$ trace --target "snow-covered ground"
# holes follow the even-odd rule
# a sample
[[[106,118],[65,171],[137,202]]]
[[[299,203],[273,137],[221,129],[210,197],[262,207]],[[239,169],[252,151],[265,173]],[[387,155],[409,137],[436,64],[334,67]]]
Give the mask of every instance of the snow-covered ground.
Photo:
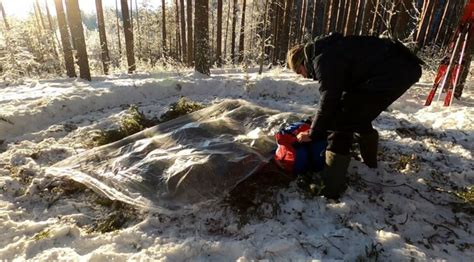
[[[281,188],[265,198],[275,201],[258,201],[256,206],[242,211],[227,201],[201,207],[193,213],[174,215],[139,210],[103,198],[73,182],[45,176],[45,169],[66,158],[81,153],[91,146],[86,142],[95,132],[116,126],[130,104],[134,104],[148,117],[158,117],[182,96],[211,105],[227,98],[239,98],[261,106],[282,111],[311,115],[314,111],[319,98],[317,84],[282,69],[273,69],[260,76],[253,72],[244,73],[237,69],[213,70],[210,79],[192,72],[122,75],[95,78],[92,82],[65,79],[30,81],[22,85],[5,87],[0,90],[0,260],[64,260],[117,261],[140,260],[192,261],[307,260],[396,261],[421,260],[474,261],[474,243],[473,202],[467,203],[455,195],[474,185],[474,86],[471,78],[461,101],[455,100],[452,107],[443,107],[440,102],[425,108],[423,103],[430,87],[428,81],[416,85],[373,123],[381,137],[378,169],[369,169],[354,158],[349,169],[349,189],[338,202],[304,194],[292,182],[288,188]]]

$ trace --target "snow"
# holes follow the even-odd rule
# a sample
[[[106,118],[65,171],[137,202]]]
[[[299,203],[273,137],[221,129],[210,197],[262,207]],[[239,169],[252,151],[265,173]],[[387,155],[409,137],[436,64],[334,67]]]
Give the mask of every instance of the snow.
[[[383,261],[422,260],[474,261],[474,226],[471,205],[453,195],[474,184],[474,110],[473,81],[469,82],[461,101],[455,100],[451,107],[443,107],[439,101],[428,107],[422,106],[429,89],[429,78],[416,85],[373,122],[381,137],[378,169],[369,169],[353,157],[348,173],[349,188],[339,201],[328,200],[323,197],[310,197],[299,190],[294,183],[274,191],[274,202],[263,202],[247,213],[238,213],[227,202],[201,205],[192,213],[176,216],[129,208],[118,203],[102,204],[104,199],[70,181],[63,181],[46,176],[44,170],[58,162],[88,149],[84,140],[96,131],[116,126],[129,104],[135,104],[149,117],[160,116],[181,96],[208,104],[214,104],[229,98],[242,99],[260,106],[303,116],[312,114],[317,106],[319,96],[316,83],[277,67],[258,76],[254,71],[244,72],[237,69],[215,69],[210,78],[190,71],[103,76],[89,82],[76,79],[30,80],[21,85],[4,87],[0,91],[0,198],[0,260],[36,260],[101,261],[156,260],[175,261],[328,260],[378,259]],[[110,232],[101,232],[96,226],[114,215],[126,221]],[[257,136],[264,130],[255,130],[249,137]]]

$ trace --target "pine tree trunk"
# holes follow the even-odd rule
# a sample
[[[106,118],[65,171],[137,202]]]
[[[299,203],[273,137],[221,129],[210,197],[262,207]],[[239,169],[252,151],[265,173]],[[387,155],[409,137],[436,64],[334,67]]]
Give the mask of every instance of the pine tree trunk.
[[[182,61],[181,50],[182,52],[181,39],[180,30],[179,11],[179,4],[178,0],[175,0],[175,24],[176,30],[175,35],[176,33],[176,44],[175,42],[176,48],[176,55],[178,60],[181,61]]]
[[[245,41],[245,22],[246,4],[246,0],[243,0],[242,7],[242,11],[241,22],[239,40],[239,56],[238,60],[241,64],[244,59],[245,46],[244,48]]]
[[[452,3],[454,1],[450,0],[446,0],[448,1],[445,4],[445,8],[444,8],[439,27],[437,29],[435,39],[435,43],[438,43],[439,38],[442,31],[446,23],[446,22],[448,11],[451,8],[453,8]]]
[[[187,0],[186,4],[187,18],[187,59],[188,65],[192,66],[194,61],[193,40],[193,26],[192,11],[193,9],[191,0]]]
[[[280,44],[279,63],[284,63],[284,60],[285,62],[289,43],[290,24],[291,18],[291,13],[293,5],[293,0],[286,0],[285,3],[284,17],[280,39]]]
[[[260,45],[261,43],[260,50],[260,59],[259,70],[258,74],[262,74],[263,70],[263,66],[265,57],[265,40],[267,36],[266,35],[267,29],[266,31],[268,20],[268,12],[269,0],[265,0],[264,12],[263,23],[263,28],[261,31],[261,40]]]
[[[327,34],[329,31],[330,26],[331,10],[332,0],[325,0],[324,12],[323,15],[324,15],[323,20],[323,28],[322,32],[323,34]]]
[[[237,14],[237,0],[233,0],[233,9],[232,24],[231,43],[231,58],[233,65],[235,62],[235,55],[236,37],[236,32]]]
[[[366,35],[369,34],[372,26],[372,23],[374,15],[375,7],[375,3],[374,5],[375,0],[364,0],[366,1],[364,9],[364,14],[361,26],[362,34],[362,35]]]
[[[223,4],[223,0],[217,0],[217,23],[216,50],[216,54],[217,66],[220,67],[222,66],[222,20]]]
[[[55,5],[59,29],[61,38],[63,54],[64,54],[65,65],[68,77],[76,77],[74,65],[74,60],[72,50],[70,44],[70,39],[64,10],[62,0],[55,0]]]
[[[364,17],[365,0],[357,0],[357,9],[356,22],[355,35],[360,35],[362,34],[362,30]]]
[[[379,13],[380,11],[380,0],[373,0],[374,2],[374,11],[372,19],[372,23],[370,29],[369,34],[373,35],[377,35],[380,21]]]
[[[272,51],[272,64],[276,65],[278,61],[279,57],[279,52],[280,48],[279,47],[282,28],[283,19],[281,19],[284,12],[283,9],[284,7],[283,0],[274,0],[272,7],[274,10],[274,16],[272,22],[273,26]]]
[[[133,33],[130,20],[128,7],[127,0],[121,0],[121,5],[122,13],[124,28],[125,42],[127,58],[128,69],[128,73],[133,73],[136,69],[135,59],[134,52],[134,46]]]
[[[142,51],[142,38],[139,15],[139,10],[137,0],[135,0],[135,19],[137,28],[136,33],[137,31],[138,49],[137,55],[139,60],[140,60],[143,58]]]
[[[165,0],[162,0],[162,5],[161,3],[162,11],[162,55],[163,57],[167,57],[167,51],[166,32],[166,5]]]
[[[187,47],[186,30],[186,26],[185,9],[184,0],[179,0],[180,8],[179,13],[180,11],[180,19],[181,39],[181,49],[183,62],[186,64],[187,62]]]
[[[46,28],[43,15],[39,4],[39,0],[36,0],[35,3],[39,17],[42,29],[45,30]]]
[[[345,11],[346,0],[340,0],[338,11],[338,14],[336,26],[336,31],[342,33],[344,32],[343,26],[344,28],[345,22],[344,24],[345,19],[346,9]]]
[[[53,21],[51,15],[47,1],[45,0],[45,7],[46,9],[49,26],[50,32],[51,30],[53,41],[52,39],[53,48],[55,53],[55,57],[59,59],[59,55],[56,48],[56,43],[59,43],[59,42],[56,32],[53,25]],[[59,46],[61,49],[60,45],[60,43]]]
[[[210,75],[209,47],[209,22],[208,24],[209,16],[209,0],[195,0],[195,14],[194,18],[195,30],[195,38],[194,40],[196,48],[195,49],[195,70],[203,74]]]
[[[134,32],[134,28],[133,13],[133,0],[130,0],[129,3],[130,20],[130,23],[132,32]]]
[[[308,0],[303,0],[302,5],[301,19],[300,36],[299,41],[302,42],[306,33],[306,22],[307,14]]]
[[[227,45],[229,26],[230,13],[231,5],[231,1],[229,0],[228,2],[226,20],[226,26],[224,40],[224,58],[227,59]]]
[[[354,35],[355,31],[356,22],[357,16],[357,1],[355,0],[348,0],[349,2],[349,4],[347,12],[347,17],[344,32],[345,35]]]
[[[3,5],[1,0],[0,1],[0,11],[2,15],[4,22],[6,30],[10,30],[10,28],[7,18]]]
[[[109,55],[107,41],[105,27],[104,17],[102,4],[102,0],[95,0],[97,13],[97,21],[99,30],[99,34],[101,49],[101,54],[104,74],[108,75],[108,67],[110,59],[109,60]]]
[[[120,59],[122,54],[122,49],[120,33],[120,26],[118,14],[118,0],[116,0],[115,5],[116,24],[117,32],[118,48]]]
[[[417,32],[416,39],[415,39],[418,45],[418,47],[421,47],[424,43],[427,32],[427,28],[429,27],[429,22],[434,4],[436,2],[433,0],[425,0],[423,6],[422,10],[421,19]]]
[[[393,30],[394,32],[394,36],[399,39],[406,39],[410,33],[407,26],[410,22],[410,12],[411,8],[412,0],[401,0],[401,2],[398,9],[398,16],[397,21]]]
[[[72,38],[74,43],[77,50],[77,62],[79,66],[80,72],[80,78],[85,79],[91,81],[90,69],[89,68],[88,58],[85,40],[83,29],[82,20],[78,0],[67,0],[66,3],[66,8],[70,23],[69,26],[72,33]]]
[[[431,10],[426,30],[426,34],[425,34],[423,42],[423,46],[424,46],[432,40],[433,31],[435,30],[434,25],[434,18],[438,5],[438,1],[435,1]]]
[[[320,3],[321,5],[321,0],[315,0],[313,4],[312,17],[311,35],[313,39],[317,34],[318,36],[320,32],[318,32],[318,21],[319,19],[317,10],[318,10]]]
[[[333,32],[336,31],[337,27],[337,22],[339,7],[340,0],[332,0],[331,3],[331,8],[330,15],[331,13],[330,21],[329,32]]]

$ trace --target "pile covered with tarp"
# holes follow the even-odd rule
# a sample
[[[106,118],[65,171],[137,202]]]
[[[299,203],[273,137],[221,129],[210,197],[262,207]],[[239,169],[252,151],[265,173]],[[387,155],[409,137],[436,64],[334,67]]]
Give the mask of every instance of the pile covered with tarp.
[[[258,170],[272,159],[276,146],[275,141],[270,131],[288,118],[288,114],[257,106],[242,100],[227,100],[220,103],[147,129],[116,142],[90,150],[62,161],[47,169],[46,172],[57,177],[64,177],[74,180],[111,199],[125,202],[134,206],[163,211],[191,210],[195,204],[210,200],[221,199],[236,186]]]

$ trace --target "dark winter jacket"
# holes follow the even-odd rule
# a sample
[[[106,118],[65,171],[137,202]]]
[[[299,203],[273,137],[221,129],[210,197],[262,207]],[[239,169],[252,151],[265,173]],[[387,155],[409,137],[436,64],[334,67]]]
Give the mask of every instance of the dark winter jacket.
[[[339,109],[340,103],[343,93],[367,93],[367,99],[370,99],[370,93],[376,93],[391,92],[391,90],[384,90],[384,85],[364,85],[375,75],[374,71],[380,71],[380,67],[384,67],[384,61],[394,56],[403,57],[417,64],[424,63],[399,42],[388,39],[383,39],[371,36],[343,36],[336,33],[315,40],[315,41],[305,46],[305,66],[308,72],[308,76],[320,82],[320,99],[319,108],[317,112],[313,123],[312,134],[313,139],[330,128],[330,122]],[[360,101],[360,103],[365,103],[368,101]],[[393,70],[388,67],[387,70]]]

